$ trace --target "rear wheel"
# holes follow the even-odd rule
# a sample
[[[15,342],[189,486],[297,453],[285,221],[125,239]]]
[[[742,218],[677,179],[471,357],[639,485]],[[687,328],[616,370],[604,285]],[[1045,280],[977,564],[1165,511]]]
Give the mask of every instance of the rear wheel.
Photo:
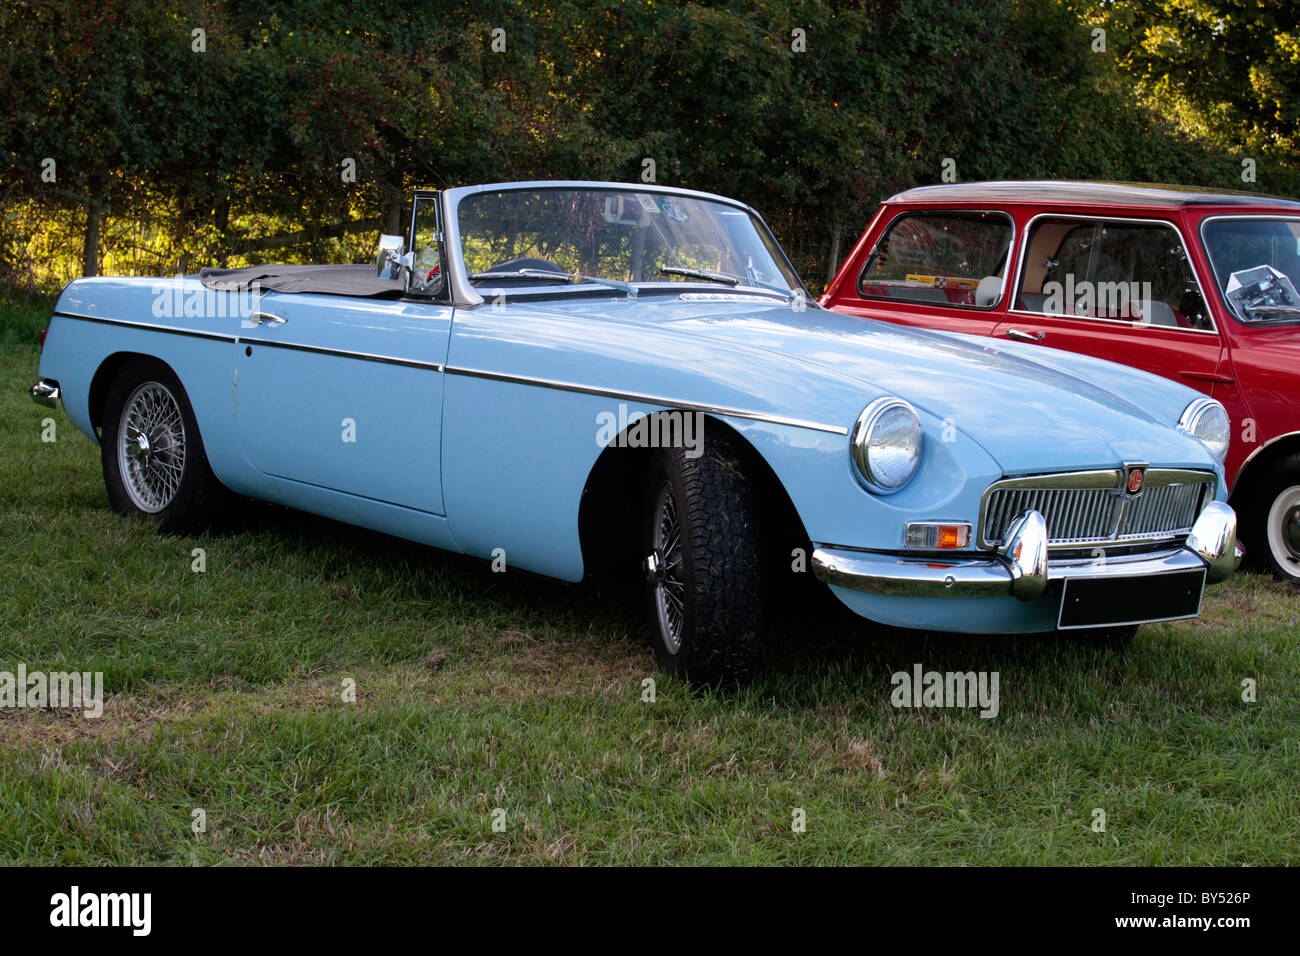
[[[159,361],[142,358],[129,361],[117,374],[107,396],[101,436],[101,462],[110,503],[119,514],[145,517],[158,523],[160,530],[170,533],[187,533],[205,528],[211,521],[224,490],[211,471],[189,400],[174,373]]]
[[[1250,516],[1248,542],[1253,559],[1279,579],[1300,588],[1300,456],[1293,456],[1276,463],[1265,475]]]
[[[700,684],[748,680],[761,664],[761,567],[754,492],[735,447],[725,436],[713,431],[706,433],[704,454],[690,459],[682,449],[661,449],[654,456],[646,491],[645,569],[656,660],[665,672],[679,673]]]

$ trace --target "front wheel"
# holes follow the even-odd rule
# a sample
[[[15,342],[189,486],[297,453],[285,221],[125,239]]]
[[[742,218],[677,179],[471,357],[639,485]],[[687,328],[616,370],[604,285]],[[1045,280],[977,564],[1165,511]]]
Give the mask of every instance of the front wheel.
[[[761,662],[761,567],[754,491],[742,465],[742,458],[729,439],[715,432],[706,432],[704,453],[692,459],[681,449],[662,449],[654,456],[646,491],[645,573],[656,660],[664,672],[680,673],[699,685],[743,681],[753,676]]]
[[[204,529],[210,522],[224,490],[211,471],[190,403],[178,379],[166,366],[156,360],[140,358],[127,362],[114,380],[107,397],[101,435],[101,462],[110,503],[118,513],[154,519],[163,532],[182,534]]]

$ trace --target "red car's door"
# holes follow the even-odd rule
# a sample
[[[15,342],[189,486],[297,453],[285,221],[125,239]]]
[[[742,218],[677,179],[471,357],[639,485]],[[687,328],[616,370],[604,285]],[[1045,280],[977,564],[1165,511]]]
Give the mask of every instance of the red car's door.
[[[973,334],[991,334],[997,326],[1006,302],[1014,233],[1013,220],[1004,212],[963,209],[912,209],[893,214],[874,242],[861,246],[833,298],[834,310],[905,324]]]
[[[1180,234],[1174,223],[1162,220],[1045,215],[1030,221],[1017,273],[1016,295],[994,335],[1090,355],[1147,370],[1211,394],[1231,379],[1220,370],[1224,348]]]

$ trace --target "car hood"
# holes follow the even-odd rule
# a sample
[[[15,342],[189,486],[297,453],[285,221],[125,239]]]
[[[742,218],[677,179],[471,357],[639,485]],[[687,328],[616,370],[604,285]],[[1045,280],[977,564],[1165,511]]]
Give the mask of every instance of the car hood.
[[[952,434],[962,433],[980,444],[1008,474],[1077,468],[1115,467],[1124,461],[1212,469],[1217,465],[1202,444],[1174,428],[1183,409],[1198,392],[1134,368],[1041,347],[908,327],[812,308],[799,310],[786,306],[703,309],[699,303],[665,303],[660,307],[639,310],[643,318],[677,334],[705,338],[764,353],[766,361],[807,366],[808,393],[818,390],[814,368],[842,382],[846,376],[860,385],[854,410],[835,410],[852,418],[873,398],[889,393],[906,399]],[[756,361],[754,374],[762,375],[762,364]]]

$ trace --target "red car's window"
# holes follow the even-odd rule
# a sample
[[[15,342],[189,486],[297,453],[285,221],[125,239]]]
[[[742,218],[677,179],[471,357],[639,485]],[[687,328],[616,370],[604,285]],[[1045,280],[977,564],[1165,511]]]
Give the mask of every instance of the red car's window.
[[[1163,223],[1049,218],[1036,221],[1029,232],[1015,308],[1023,311],[1171,327],[1208,330],[1214,328],[1178,231],[1172,225]]]
[[[1001,299],[1013,233],[1011,218],[1002,213],[978,211],[908,212],[895,219],[872,251],[859,276],[857,290],[862,298],[939,304],[967,308],[994,308]]]
[[[1206,220],[1202,227],[1202,233],[1217,283],[1229,306],[1229,311],[1238,321],[1269,324],[1295,324],[1300,319],[1300,242],[1300,220],[1283,218],[1228,216]]]

